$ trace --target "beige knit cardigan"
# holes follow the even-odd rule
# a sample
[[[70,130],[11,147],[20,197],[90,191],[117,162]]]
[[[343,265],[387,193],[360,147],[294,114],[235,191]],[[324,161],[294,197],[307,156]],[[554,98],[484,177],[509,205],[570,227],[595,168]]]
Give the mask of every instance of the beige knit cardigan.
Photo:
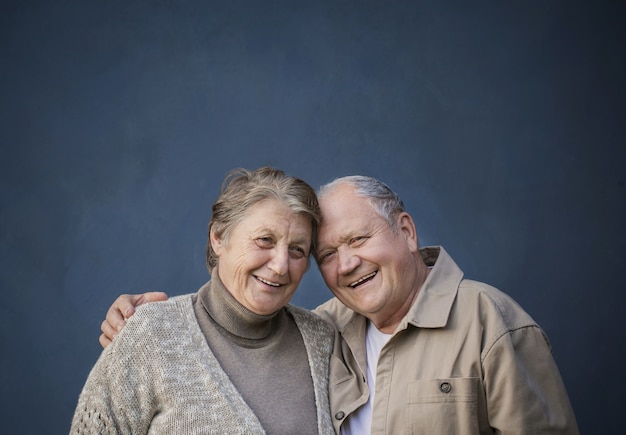
[[[264,434],[259,421],[231,382],[211,351],[194,315],[191,294],[172,298],[165,302],[141,305],[117,338],[104,350],[93,368],[81,393],[71,426],[71,434]],[[334,434],[330,415],[328,395],[328,372],[333,336],[332,327],[308,311],[288,305],[284,308],[292,315],[303,337],[311,371],[317,408],[318,434]]]

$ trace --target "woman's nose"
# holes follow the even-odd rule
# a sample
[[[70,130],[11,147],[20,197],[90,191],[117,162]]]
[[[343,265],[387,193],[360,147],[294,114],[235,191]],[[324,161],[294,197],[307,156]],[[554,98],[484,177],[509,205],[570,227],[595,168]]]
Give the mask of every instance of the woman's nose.
[[[272,253],[272,257],[268,263],[268,268],[277,275],[281,276],[287,273],[288,269],[288,247],[275,247]]]

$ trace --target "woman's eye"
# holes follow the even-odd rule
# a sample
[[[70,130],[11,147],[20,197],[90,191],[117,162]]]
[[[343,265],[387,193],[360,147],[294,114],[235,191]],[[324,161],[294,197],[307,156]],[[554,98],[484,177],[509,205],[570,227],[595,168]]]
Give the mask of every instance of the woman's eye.
[[[305,250],[303,248],[299,247],[294,247],[289,250],[291,251],[293,256],[299,258],[305,257],[307,255]]]
[[[273,240],[269,237],[261,237],[256,239],[258,245],[262,247],[268,247],[272,245],[273,245]]]

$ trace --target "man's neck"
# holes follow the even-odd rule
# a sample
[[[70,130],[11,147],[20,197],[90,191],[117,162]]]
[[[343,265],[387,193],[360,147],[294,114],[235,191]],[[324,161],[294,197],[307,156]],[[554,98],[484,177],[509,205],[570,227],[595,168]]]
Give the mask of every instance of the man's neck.
[[[365,316],[370,320],[379,331],[385,334],[393,334],[402,320],[407,314],[415,302],[420,291],[430,272],[430,269],[423,263],[418,266],[418,275],[414,289],[407,296],[401,306],[389,315],[382,316],[370,315]]]

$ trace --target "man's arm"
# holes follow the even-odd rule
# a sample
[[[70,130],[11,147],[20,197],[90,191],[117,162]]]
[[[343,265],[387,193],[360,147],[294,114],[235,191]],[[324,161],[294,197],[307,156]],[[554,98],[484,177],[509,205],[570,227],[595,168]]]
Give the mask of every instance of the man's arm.
[[[126,324],[126,320],[133,315],[137,306],[149,302],[165,301],[169,298],[165,292],[147,292],[146,293],[133,295],[125,294],[120,295],[114,302],[107,312],[105,320],[101,323],[101,329],[102,333],[98,339],[103,348],[109,345]]]
[[[483,363],[485,374],[484,379],[490,423],[497,433],[530,433],[575,434],[579,433],[574,413],[547,339],[539,327],[523,327],[500,337],[486,355]]]

